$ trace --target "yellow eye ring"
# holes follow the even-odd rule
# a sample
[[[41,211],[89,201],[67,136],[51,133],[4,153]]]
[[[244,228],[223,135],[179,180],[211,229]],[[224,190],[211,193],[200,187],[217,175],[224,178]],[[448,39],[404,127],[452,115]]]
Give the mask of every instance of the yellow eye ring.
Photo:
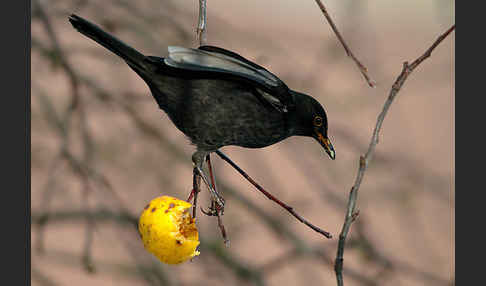
[[[314,119],[313,124],[314,122],[314,126],[318,127],[322,126],[323,122],[322,117],[318,116],[315,116]]]

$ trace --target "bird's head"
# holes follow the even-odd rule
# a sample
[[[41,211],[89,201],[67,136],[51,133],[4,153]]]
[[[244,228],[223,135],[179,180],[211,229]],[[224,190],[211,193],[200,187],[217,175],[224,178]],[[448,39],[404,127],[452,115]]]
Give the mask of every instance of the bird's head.
[[[292,125],[295,135],[312,137],[319,142],[331,159],[335,160],[335,151],[327,133],[328,129],[328,122],[326,112],[319,102],[313,98],[305,94],[293,91],[291,92],[295,99],[296,107],[292,115]]]

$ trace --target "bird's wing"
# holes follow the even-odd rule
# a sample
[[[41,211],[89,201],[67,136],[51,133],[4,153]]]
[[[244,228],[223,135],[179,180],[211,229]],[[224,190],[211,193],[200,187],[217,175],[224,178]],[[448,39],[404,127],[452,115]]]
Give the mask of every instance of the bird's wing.
[[[165,63],[170,66],[177,68],[201,71],[211,71],[225,73],[229,73],[242,76],[248,79],[257,81],[261,83],[272,87],[276,87],[281,84],[281,80],[277,77],[269,72],[265,69],[255,64],[232,52],[220,48],[212,47],[210,51],[206,48],[210,46],[205,46],[195,49],[173,46],[168,46],[169,56],[165,59]]]
[[[270,104],[278,110],[284,112],[293,107],[293,98],[290,94],[286,85],[276,76],[264,68],[254,63],[231,51],[212,46],[202,46],[198,49],[184,48],[185,47],[168,46],[169,56],[164,59],[164,63],[169,66],[180,69],[186,70],[218,73],[223,77],[227,75],[244,79],[255,84],[259,89],[263,99],[267,100]]]

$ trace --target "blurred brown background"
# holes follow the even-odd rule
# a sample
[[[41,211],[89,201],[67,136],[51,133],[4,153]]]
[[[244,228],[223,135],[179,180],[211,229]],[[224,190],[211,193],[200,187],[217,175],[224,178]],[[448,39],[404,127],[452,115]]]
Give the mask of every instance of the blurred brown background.
[[[278,75],[292,88],[312,95],[324,105],[329,115],[329,132],[337,153],[337,160],[331,161],[316,142],[310,139],[295,137],[265,149],[223,148],[225,152],[265,188],[294,207],[301,215],[335,235],[333,240],[325,239],[297,221],[277,205],[268,200],[223,161],[213,155],[218,187],[228,201],[223,219],[231,241],[231,248],[224,247],[215,218],[198,215],[202,254],[191,262],[176,266],[165,266],[144,250],[133,223],[147,202],[161,193],[186,199],[192,187],[192,168],[190,156],[194,149],[157,106],[144,82],[119,58],[75,31],[66,19],[72,12],[96,23],[145,54],[165,57],[168,45],[196,47],[197,1],[130,0],[35,0],[32,4],[32,151],[32,285],[336,285],[333,267],[338,235],[344,220],[347,196],[356,176],[359,156],[366,151],[378,115],[403,62],[416,60],[454,21],[454,2],[445,0],[373,1],[324,1],[331,16],[354,53],[368,68],[378,88],[369,88],[353,62],[348,58],[314,1],[236,1],[208,0],[208,43],[225,47],[259,63]],[[454,285],[454,38],[453,32],[408,79],[385,120],[377,149],[360,189],[358,198],[359,218],[352,226],[344,257],[345,285]],[[200,197],[201,206],[208,206],[208,194],[204,187]]]

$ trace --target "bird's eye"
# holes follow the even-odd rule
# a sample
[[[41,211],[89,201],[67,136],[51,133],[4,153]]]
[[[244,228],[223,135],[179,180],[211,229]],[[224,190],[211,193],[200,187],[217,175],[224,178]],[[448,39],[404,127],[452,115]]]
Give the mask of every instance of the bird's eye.
[[[314,122],[314,126],[318,127],[322,126],[323,122],[322,119],[323,118],[319,116],[315,116],[314,119],[313,124]]]

